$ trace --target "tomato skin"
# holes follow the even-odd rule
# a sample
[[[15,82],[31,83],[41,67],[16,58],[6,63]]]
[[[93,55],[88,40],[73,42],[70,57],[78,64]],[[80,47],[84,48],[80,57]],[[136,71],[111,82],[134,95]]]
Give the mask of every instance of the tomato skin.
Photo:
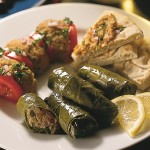
[[[17,61],[23,63],[21,62],[25,63],[26,67],[27,66],[32,70],[33,70],[33,66],[31,61],[25,56],[21,55],[17,55],[16,53],[12,51],[12,52],[7,51],[3,54],[6,56]]]
[[[69,25],[69,31],[70,45],[70,55],[72,53],[74,48],[77,44],[78,43],[77,38],[77,33],[76,26],[74,24],[70,24],[72,25]]]
[[[12,76],[4,76],[0,75],[0,97],[2,97],[6,99],[11,101],[12,102],[16,103],[20,97],[21,96],[23,95],[23,92],[20,86],[14,79]]]
[[[44,41],[42,40],[41,40],[37,43],[39,43],[39,46],[45,48],[46,45]]]
[[[51,62],[54,62],[55,60],[55,51],[56,51],[54,47],[50,46],[47,48],[47,54],[49,58],[50,63]]]
[[[69,50],[67,50],[63,53],[65,54],[61,54],[61,52],[58,47],[57,49],[55,46],[56,45],[52,45],[46,44],[49,42],[45,42],[49,39],[45,39],[45,41],[43,40],[39,40],[38,44],[39,44],[40,47],[44,47],[46,48],[46,52],[49,58],[50,62],[50,63],[62,61],[66,63],[70,62],[71,60],[72,62],[71,53],[72,53],[74,48],[77,44],[78,40],[77,42],[77,32],[76,27],[75,25],[71,23],[72,24],[68,24],[68,36],[70,41],[69,46]],[[60,52],[60,54],[58,53]]]

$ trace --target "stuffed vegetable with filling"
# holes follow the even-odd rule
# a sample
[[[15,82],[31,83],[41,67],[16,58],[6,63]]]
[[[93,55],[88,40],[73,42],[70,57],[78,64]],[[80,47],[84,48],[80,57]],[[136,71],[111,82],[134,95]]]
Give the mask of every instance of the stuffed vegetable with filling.
[[[81,107],[88,111],[92,114],[94,114],[94,116],[98,122],[99,124],[99,126],[106,126],[110,125],[113,119],[114,119],[118,112],[116,105],[109,100],[105,97],[103,96],[103,92],[94,87],[93,85],[79,77],[75,75],[70,73],[66,68],[62,67],[61,67],[51,71],[53,72],[49,75],[48,86],[49,88],[57,92],[67,98],[73,101]]]
[[[52,134],[57,133],[61,130],[60,129],[59,123],[55,116],[49,109],[48,105],[39,97],[35,94],[31,93],[28,93],[22,96],[21,96],[17,103],[17,109],[18,111],[24,119],[25,123],[30,130],[34,132],[41,133],[50,133]]]
[[[77,32],[76,27],[72,20],[70,18],[66,17],[65,18],[60,20],[54,19],[47,19],[43,21],[37,26],[36,31],[38,33],[43,35],[44,33],[45,38],[46,48],[47,54],[50,60],[50,62],[68,62],[72,61],[71,54],[73,50],[73,49],[77,44]]]
[[[93,65],[85,65],[81,67],[78,72],[78,75],[85,80],[89,81],[92,84],[99,89],[102,89],[100,90],[104,91],[106,97],[108,97],[110,99],[114,98],[121,95],[128,94],[135,94],[137,89],[136,85],[132,82],[121,76],[113,72],[103,68],[99,66]]]
[[[87,136],[93,133],[98,129],[98,125],[96,121],[90,114],[79,107],[75,105],[75,104],[63,97],[59,94],[55,92],[54,91],[51,95],[44,100],[49,106],[51,111],[56,115],[63,130],[69,135],[74,138],[79,138]]]
[[[5,56],[2,56],[0,59],[0,90],[3,92],[0,92],[0,97],[11,101],[15,103],[17,102],[21,95],[25,94],[26,93],[31,92],[35,93],[36,92],[37,82],[35,78],[35,76],[33,72],[23,63],[17,61],[13,59],[11,59]]]

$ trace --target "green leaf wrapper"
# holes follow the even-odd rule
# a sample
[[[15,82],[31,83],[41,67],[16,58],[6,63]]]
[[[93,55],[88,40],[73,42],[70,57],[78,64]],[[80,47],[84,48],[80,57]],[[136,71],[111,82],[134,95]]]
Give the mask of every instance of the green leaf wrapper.
[[[73,101],[79,105],[81,107],[88,111],[92,114],[94,114],[94,116],[98,122],[99,124],[99,126],[103,126],[111,124],[112,120],[114,119],[118,112],[116,105],[109,100],[104,96],[103,97],[103,92],[94,87],[93,85],[79,77],[70,73],[69,71],[62,67],[54,70],[53,71],[49,76],[48,85],[49,88],[59,93],[65,97]]]
[[[66,99],[59,94],[55,92],[54,91],[51,95],[44,100],[49,106],[52,112],[55,113],[63,130],[69,135],[74,138],[79,138],[87,136],[93,133],[98,129],[98,125],[96,121],[90,114]]]
[[[20,97],[18,101],[16,106],[18,111],[24,119],[25,123],[30,130],[34,132],[43,133],[53,133],[51,134],[58,133],[60,130],[60,126],[58,121],[55,116],[50,110],[47,104],[39,97],[35,94],[31,93],[28,93]]]
[[[120,75],[108,70],[103,68],[99,66],[91,65],[84,65],[79,69],[78,74],[80,77],[88,81],[92,84],[97,88],[103,91],[104,91],[105,96],[109,98],[110,99],[112,99],[118,96],[126,94],[135,94],[137,89],[137,86],[132,82],[125,78],[121,76]]]

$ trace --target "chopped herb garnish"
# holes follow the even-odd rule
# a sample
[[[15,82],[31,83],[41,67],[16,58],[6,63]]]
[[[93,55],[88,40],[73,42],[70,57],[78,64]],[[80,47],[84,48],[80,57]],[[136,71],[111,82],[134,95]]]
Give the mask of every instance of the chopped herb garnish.
[[[21,64],[15,64],[14,66],[13,64],[13,69],[16,70],[21,68]]]
[[[46,36],[47,34],[47,32],[45,31],[36,30],[38,34],[43,35],[41,36]]]
[[[22,71],[24,70],[28,70],[28,66],[27,68],[24,63],[19,63],[14,65],[13,66],[13,70],[15,79],[16,79],[19,84],[22,84],[22,77],[28,76],[29,75],[25,72]]]
[[[64,21],[69,25],[73,24],[73,21],[70,20],[70,18],[66,17],[65,16]]]
[[[34,40],[32,43],[33,46],[37,46],[36,45],[38,41],[39,40]]]
[[[126,27],[122,26],[119,26],[115,29],[117,30],[121,31],[120,32],[124,30]]]
[[[15,50],[15,52],[17,55],[21,55],[22,53],[22,51],[17,47]]]
[[[43,38],[39,38],[39,39],[33,41],[32,43],[35,47],[38,42],[43,40]]]
[[[49,35],[45,41],[47,46],[49,46],[52,42],[52,37],[50,36]]]
[[[45,47],[46,45],[46,40],[45,36],[47,35],[43,34],[42,37],[39,38],[34,40],[32,43],[33,46],[36,46],[37,44],[41,47]]]
[[[3,69],[4,68],[0,67],[0,75],[4,74],[3,73]]]
[[[68,33],[68,29],[62,29],[61,32],[64,37],[67,37]]]
[[[100,30],[106,27],[106,24],[104,23],[100,25]]]
[[[0,56],[1,58],[5,50],[0,47]]]
[[[106,23],[105,22],[101,24],[100,24],[98,28],[96,29],[98,30],[94,30],[95,34],[95,36],[99,37],[98,38],[98,40],[97,44],[101,43],[103,41],[105,33],[106,27]]]
[[[22,50],[18,47],[15,48],[17,49],[9,49],[9,52],[15,52],[16,55],[22,55],[23,51],[20,51]]]

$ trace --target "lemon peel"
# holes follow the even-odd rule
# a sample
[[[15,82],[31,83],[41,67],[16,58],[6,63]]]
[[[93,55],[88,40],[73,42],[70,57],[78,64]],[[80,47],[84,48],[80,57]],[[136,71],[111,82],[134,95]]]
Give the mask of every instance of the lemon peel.
[[[118,110],[119,112],[117,116],[117,119],[122,128],[132,137],[135,137],[137,135],[141,128],[144,122],[145,118],[145,111],[143,103],[137,96],[133,95],[122,95],[124,96],[120,96],[113,99],[112,102],[116,104],[118,106]]]

